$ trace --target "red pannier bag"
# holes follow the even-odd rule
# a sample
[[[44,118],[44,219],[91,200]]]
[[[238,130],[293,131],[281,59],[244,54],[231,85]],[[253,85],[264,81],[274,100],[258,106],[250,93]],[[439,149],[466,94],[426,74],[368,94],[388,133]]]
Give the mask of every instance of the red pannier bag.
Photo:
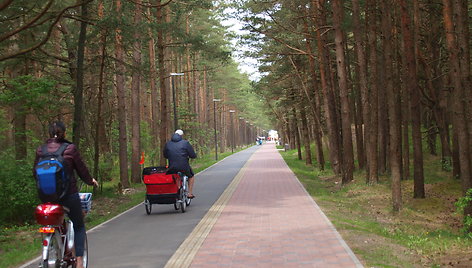
[[[143,169],[143,181],[146,186],[146,194],[150,195],[171,194],[176,194],[180,186],[180,177],[176,174],[166,174],[168,168],[162,167],[147,167]]]

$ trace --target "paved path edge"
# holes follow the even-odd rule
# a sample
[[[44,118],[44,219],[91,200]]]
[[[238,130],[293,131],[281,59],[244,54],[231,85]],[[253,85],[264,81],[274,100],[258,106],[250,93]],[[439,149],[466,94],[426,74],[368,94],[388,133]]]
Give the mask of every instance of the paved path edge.
[[[164,268],[185,268],[189,267],[198,251],[218,219],[221,213],[232,196],[245,173],[248,164],[253,157],[254,153],[247,161],[225,190],[220,197],[209,210],[186,239],[182,243],[180,246],[168,261]]]
[[[321,209],[313,198],[308,192],[306,189],[295,174],[286,163],[282,156],[283,155],[280,155],[284,161],[284,162],[294,175],[296,179],[297,182],[309,197],[314,206],[320,213],[331,229],[342,246],[346,251],[351,258],[355,263],[357,267],[362,268],[364,267],[357,257],[350,248],[339,233],[335,227],[329,219]]]

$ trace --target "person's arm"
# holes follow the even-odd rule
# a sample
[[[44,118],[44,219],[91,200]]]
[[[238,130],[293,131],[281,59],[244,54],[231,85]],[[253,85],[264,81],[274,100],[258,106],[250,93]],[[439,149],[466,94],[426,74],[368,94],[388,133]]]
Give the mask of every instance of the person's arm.
[[[192,146],[189,142],[187,142],[187,146],[188,156],[193,159],[197,157],[197,156]]]
[[[74,168],[76,171],[78,175],[86,184],[91,185],[96,185],[96,181],[92,177],[79,152],[74,144],[70,144],[67,148],[72,157]]]

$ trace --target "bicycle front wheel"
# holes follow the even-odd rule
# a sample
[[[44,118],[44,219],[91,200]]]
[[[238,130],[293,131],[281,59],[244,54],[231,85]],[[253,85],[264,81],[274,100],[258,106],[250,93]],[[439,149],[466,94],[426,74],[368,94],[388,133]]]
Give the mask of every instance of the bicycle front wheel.
[[[43,255],[42,268],[51,268],[60,267],[62,259],[61,252],[61,239],[60,234],[56,231],[55,233],[49,234],[44,238],[44,241],[47,241],[47,245],[43,246]]]
[[[188,185],[188,179],[186,179],[184,183],[184,198],[186,206],[189,206],[191,202],[191,200],[192,199],[188,198],[188,192],[189,194],[188,188],[189,190]]]
[[[180,201],[179,199],[180,205],[180,209],[183,214],[186,210],[188,196],[187,198],[187,191],[186,191],[184,186],[182,186],[180,190],[180,197],[179,195]]]

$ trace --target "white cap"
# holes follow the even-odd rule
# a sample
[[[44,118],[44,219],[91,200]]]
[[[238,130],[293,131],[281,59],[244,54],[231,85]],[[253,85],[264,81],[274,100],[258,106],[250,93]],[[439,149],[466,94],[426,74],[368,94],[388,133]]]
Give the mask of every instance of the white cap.
[[[183,136],[184,132],[180,129],[179,129],[175,131],[175,133],[181,135],[179,136]]]

